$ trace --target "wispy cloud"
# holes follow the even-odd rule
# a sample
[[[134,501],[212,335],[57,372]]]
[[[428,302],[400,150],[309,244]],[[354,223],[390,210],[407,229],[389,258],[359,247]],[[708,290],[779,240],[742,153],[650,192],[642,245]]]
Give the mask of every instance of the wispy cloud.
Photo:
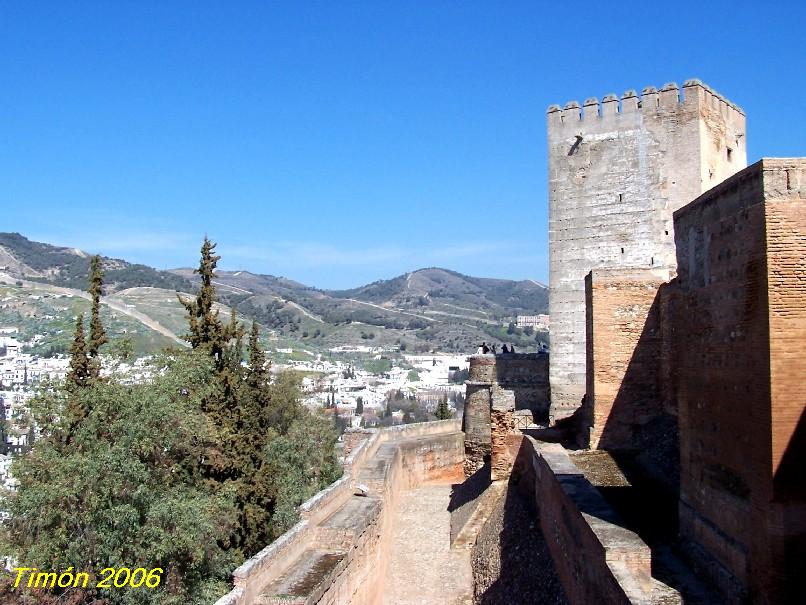
[[[502,255],[521,253],[527,251],[531,245],[524,242],[512,242],[446,243],[432,247],[414,246],[410,247],[400,246],[350,247],[318,242],[273,242],[264,246],[246,245],[228,245],[223,242],[218,251],[231,263],[233,259],[243,263],[248,267],[250,261],[268,262],[289,267],[320,267],[324,266],[345,267],[371,266],[392,262],[405,262],[417,265],[438,265],[450,261],[492,255]]]
[[[353,266],[372,265],[402,258],[408,255],[404,248],[392,247],[343,248],[328,244],[309,242],[274,242],[266,246],[221,244],[218,249],[221,255],[230,261],[236,259],[247,264],[251,261],[267,262],[289,266]]]
[[[199,236],[177,232],[143,231],[129,231],[117,232],[113,230],[106,230],[102,233],[96,233],[74,234],[70,233],[50,234],[35,234],[32,239],[58,245],[80,248],[89,252],[95,252],[107,255],[123,255],[127,253],[158,252],[174,253],[179,252],[186,252],[198,248]]]

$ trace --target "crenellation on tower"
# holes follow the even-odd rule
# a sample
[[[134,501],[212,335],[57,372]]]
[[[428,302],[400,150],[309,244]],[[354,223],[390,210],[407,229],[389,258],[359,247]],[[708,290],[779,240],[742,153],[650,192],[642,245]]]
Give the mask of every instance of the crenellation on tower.
[[[583,122],[589,122],[595,120],[599,118],[599,102],[597,97],[591,97],[586,99],[583,105]]]
[[[676,82],[668,82],[661,89],[651,86],[644,87],[640,96],[632,89],[625,91],[621,98],[612,93],[604,96],[600,102],[597,97],[587,97],[582,104],[576,100],[569,101],[563,106],[553,103],[548,109],[550,125],[574,128],[585,122],[595,122],[597,118],[606,123],[613,119],[617,120],[623,116],[632,114],[640,109],[646,115],[653,115],[665,112],[678,112],[693,109],[708,109],[718,112],[724,119],[732,122],[743,121],[745,117],[744,110],[698,80],[689,79],[680,88]]]
[[[602,99],[601,110],[601,116],[604,118],[615,115],[619,112],[619,101],[618,97],[614,94],[608,94]]]
[[[675,110],[681,101],[678,87],[675,82],[665,84],[659,94],[659,108],[666,110]]]

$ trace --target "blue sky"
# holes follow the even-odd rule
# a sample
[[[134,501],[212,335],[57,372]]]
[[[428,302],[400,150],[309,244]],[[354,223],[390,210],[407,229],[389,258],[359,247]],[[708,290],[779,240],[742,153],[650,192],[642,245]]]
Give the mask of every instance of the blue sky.
[[[473,275],[548,280],[545,109],[551,104],[698,77],[743,107],[748,115],[748,157],[806,155],[805,2],[746,3],[738,2],[655,3],[429,2],[12,2],[0,0],[0,230],[165,268],[195,264],[203,234],[218,242],[222,268],[284,275],[319,287],[349,287],[427,266],[442,266]]]

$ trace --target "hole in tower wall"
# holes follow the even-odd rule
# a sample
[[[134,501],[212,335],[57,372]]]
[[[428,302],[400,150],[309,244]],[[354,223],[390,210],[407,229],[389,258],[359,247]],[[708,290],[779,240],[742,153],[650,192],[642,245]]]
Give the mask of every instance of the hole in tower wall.
[[[624,253],[624,249],[622,246],[621,251],[622,255]]]
[[[620,204],[623,200],[623,194],[619,193],[618,196],[618,200],[617,200]]]
[[[726,149],[726,153],[727,161],[730,162],[732,161],[732,156],[733,152],[732,148],[728,147]]]

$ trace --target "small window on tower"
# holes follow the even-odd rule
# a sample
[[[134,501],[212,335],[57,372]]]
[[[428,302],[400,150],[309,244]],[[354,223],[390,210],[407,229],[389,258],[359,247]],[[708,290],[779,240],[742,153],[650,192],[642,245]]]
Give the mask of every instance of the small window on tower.
[[[728,147],[726,150],[727,157],[727,161],[731,162],[732,160],[732,156],[733,152],[732,148]]]

